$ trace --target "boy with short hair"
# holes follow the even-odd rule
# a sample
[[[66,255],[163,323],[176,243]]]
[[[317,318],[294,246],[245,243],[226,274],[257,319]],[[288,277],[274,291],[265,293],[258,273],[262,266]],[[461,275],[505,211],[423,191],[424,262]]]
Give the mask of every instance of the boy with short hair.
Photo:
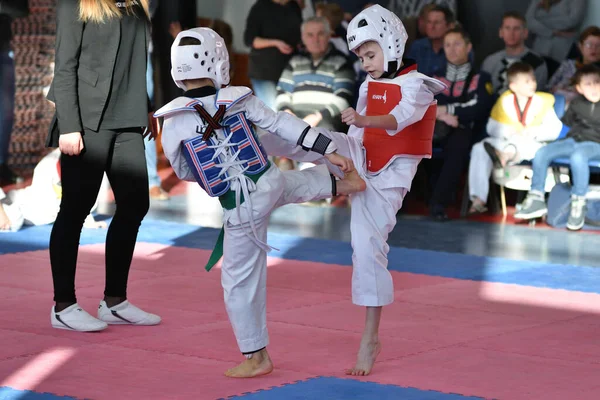
[[[522,62],[514,62],[508,70],[507,75],[509,90],[503,93],[494,105],[486,127],[489,137],[474,145],[471,152],[471,159],[469,167],[469,188],[472,204],[469,213],[481,213],[487,211],[486,205],[489,191],[489,179],[493,168],[503,168],[508,163],[517,164],[524,160],[531,160],[544,143],[556,139],[559,135],[563,127],[554,110],[554,96],[550,94],[536,91],[537,85],[533,68],[529,64]]]
[[[503,15],[501,25],[499,29],[499,36],[504,42],[504,48],[486,57],[481,65],[481,70],[490,74],[492,81],[494,93],[501,94],[508,89],[509,81],[507,74],[510,66],[516,62],[523,62],[532,66],[538,87],[542,88],[546,85],[548,78],[548,71],[546,63],[541,56],[530,49],[526,47],[525,43],[528,37],[527,21],[523,15],[516,11],[508,11]]]
[[[270,373],[273,365],[266,349],[269,340],[266,323],[266,279],[267,267],[266,254],[271,248],[266,244],[268,220],[272,211],[281,205],[327,198],[337,194],[349,194],[364,189],[365,184],[353,168],[351,161],[335,154],[335,144],[301,120],[285,112],[276,113],[254,96],[248,87],[220,87],[229,83],[229,57],[223,39],[209,28],[197,28],[178,33],[171,50],[172,76],[176,84],[186,91],[185,95],[174,100],[155,113],[155,117],[164,117],[162,141],[164,151],[178,177],[185,180],[196,181],[211,196],[219,198],[224,210],[224,227],[206,267],[210,269],[223,255],[221,277],[226,307],[240,350],[246,357],[246,361],[224,373],[230,377],[253,377]],[[322,166],[296,171],[282,171],[271,165],[252,124],[321,155],[347,173],[345,179],[337,180]]]
[[[576,72],[572,83],[579,95],[571,101],[570,105],[562,119],[563,123],[570,128],[565,139],[558,140],[543,147],[536,153],[533,162],[533,170],[532,185],[521,209],[515,214],[513,218],[528,220],[542,217],[546,215],[548,211],[545,201],[544,185],[548,168],[554,159],[562,157],[569,157],[572,180],[571,210],[567,223],[568,230],[578,230],[582,228],[585,222],[586,204],[585,196],[588,190],[589,182],[589,160],[600,160],[600,69],[593,65],[585,65]]]
[[[321,131],[333,140],[340,154],[351,158],[360,175],[366,181],[366,191],[351,195],[351,227],[353,255],[352,303],[366,308],[366,321],[355,366],[345,372],[350,375],[369,375],[381,348],[378,334],[382,308],[394,301],[394,290],[392,276],[388,270],[388,236],[396,224],[396,216],[411,185],[421,158],[431,158],[433,129],[436,117],[436,106],[434,95],[446,87],[443,83],[418,72],[414,60],[402,60],[407,33],[400,19],[390,11],[378,5],[373,5],[359,13],[349,24],[347,37],[349,49],[359,56],[363,69],[369,74],[360,88],[357,109],[349,108],[342,112],[342,121],[350,126],[347,135],[337,132]]]

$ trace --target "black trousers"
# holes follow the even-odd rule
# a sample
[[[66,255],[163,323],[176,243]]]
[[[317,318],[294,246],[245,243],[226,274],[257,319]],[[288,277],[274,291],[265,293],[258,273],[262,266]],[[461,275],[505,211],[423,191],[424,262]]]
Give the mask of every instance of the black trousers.
[[[148,179],[143,140],[141,129],[85,131],[83,137],[84,149],[79,156],[61,155],[62,198],[59,212],[53,227],[50,239],[50,256],[54,288],[54,301],[59,302],[75,302],[75,276],[80,236],[84,221],[94,204],[100,188],[104,172],[106,172],[115,197],[116,211],[107,233],[105,253],[106,275],[105,296],[126,297],[128,276],[138,232],[141,223],[149,208]]]
[[[453,200],[463,172],[466,168],[470,153],[473,135],[473,130],[466,127],[459,126],[458,128],[453,128],[446,138],[444,138],[440,144],[443,149],[443,163],[432,194],[431,203],[431,207],[447,207]]]

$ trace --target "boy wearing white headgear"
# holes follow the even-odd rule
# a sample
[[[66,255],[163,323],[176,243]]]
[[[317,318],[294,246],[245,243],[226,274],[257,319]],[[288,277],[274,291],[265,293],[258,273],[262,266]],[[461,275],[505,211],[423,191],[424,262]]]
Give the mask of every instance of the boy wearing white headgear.
[[[349,108],[342,112],[342,121],[350,125],[348,135],[332,132],[322,132],[333,140],[339,154],[352,159],[358,172],[365,180],[367,187],[365,191],[351,195],[351,224],[353,259],[352,297],[355,304],[366,307],[366,322],[355,367],[345,371],[351,375],[368,375],[381,348],[378,333],[382,307],[393,302],[394,294],[392,277],[388,269],[388,236],[396,224],[396,216],[410,187],[421,159],[431,157],[433,132],[436,116],[436,103],[433,96],[445,88],[444,83],[417,72],[415,63],[411,60],[402,60],[407,33],[399,17],[377,4],[360,12],[349,24],[347,34],[348,46],[359,58],[368,76],[360,88],[357,109]]]
[[[269,340],[266,323],[266,254],[271,248],[266,244],[268,220],[271,212],[281,205],[326,198],[336,194],[348,194],[364,189],[364,181],[359,177],[350,160],[335,153],[335,145],[327,137],[312,129],[303,121],[287,113],[276,113],[255,97],[250,89],[243,87],[221,87],[229,83],[229,57],[223,39],[210,28],[197,28],[179,33],[171,49],[172,76],[177,85],[186,91],[184,95],[174,100],[156,112],[154,117],[164,117],[162,141],[164,151],[178,177],[185,180],[196,181],[211,196],[219,198],[224,210],[224,227],[206,267],[210,269],[223,255],[221,277],[226,307],[240,350],[247,357],[243,363],[225,373],[231,377],[252,377],[271,373],[273,366],[266,349]],[[280,171],[271,165],[254,129],[255,125],[309,151],[336,166],[346,173],[345,178],[337,181],[324,165],[301,171]]]

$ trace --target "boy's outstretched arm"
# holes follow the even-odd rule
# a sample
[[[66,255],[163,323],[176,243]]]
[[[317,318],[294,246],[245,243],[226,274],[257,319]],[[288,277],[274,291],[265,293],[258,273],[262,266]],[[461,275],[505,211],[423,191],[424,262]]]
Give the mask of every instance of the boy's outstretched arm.
[[[360,128],[366,128],[364,127],[392,130],[397,127],[397,122],[395,117],[391,114],[379,116],[366,116],[360,115],[354,108],[350,107],[343,111],[341,115],[342,119],[342,122],[348,125],[353,125]]]
[[[248,96],[244,103],[246,117],[257,126],[268,132],[276,135],[288,142],[300,146],[308,151],[313,151],[323,155],[333,153],[336,149],[335,145],[329,138],[313,129],[305,122],[290,113],[284,112],[275,112],[254,96]]]

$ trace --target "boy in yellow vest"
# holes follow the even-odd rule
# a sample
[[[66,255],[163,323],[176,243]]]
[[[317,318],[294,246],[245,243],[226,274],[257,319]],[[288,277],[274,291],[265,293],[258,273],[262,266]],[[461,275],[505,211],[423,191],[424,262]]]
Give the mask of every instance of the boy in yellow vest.
[[[509,89],[500,96],[493,108],[487,126],[489,137],[474,145],[471,152],[471,159],[469,167],[469,184],[470,198],[472,202],[470,213],[481,213],[487,210],[486,205],[489,189],[489,178],[494,167],[500,169],[509,164],[517,164],[525,160],[531,160],[544,143],[556,139],[561,132],[562,124],[554,111],[554,96],[548,93],[536,92],[537,84],[533,69],[530,65],[523,62],[516,62],[510,66],[507,72],[508,85]]]

